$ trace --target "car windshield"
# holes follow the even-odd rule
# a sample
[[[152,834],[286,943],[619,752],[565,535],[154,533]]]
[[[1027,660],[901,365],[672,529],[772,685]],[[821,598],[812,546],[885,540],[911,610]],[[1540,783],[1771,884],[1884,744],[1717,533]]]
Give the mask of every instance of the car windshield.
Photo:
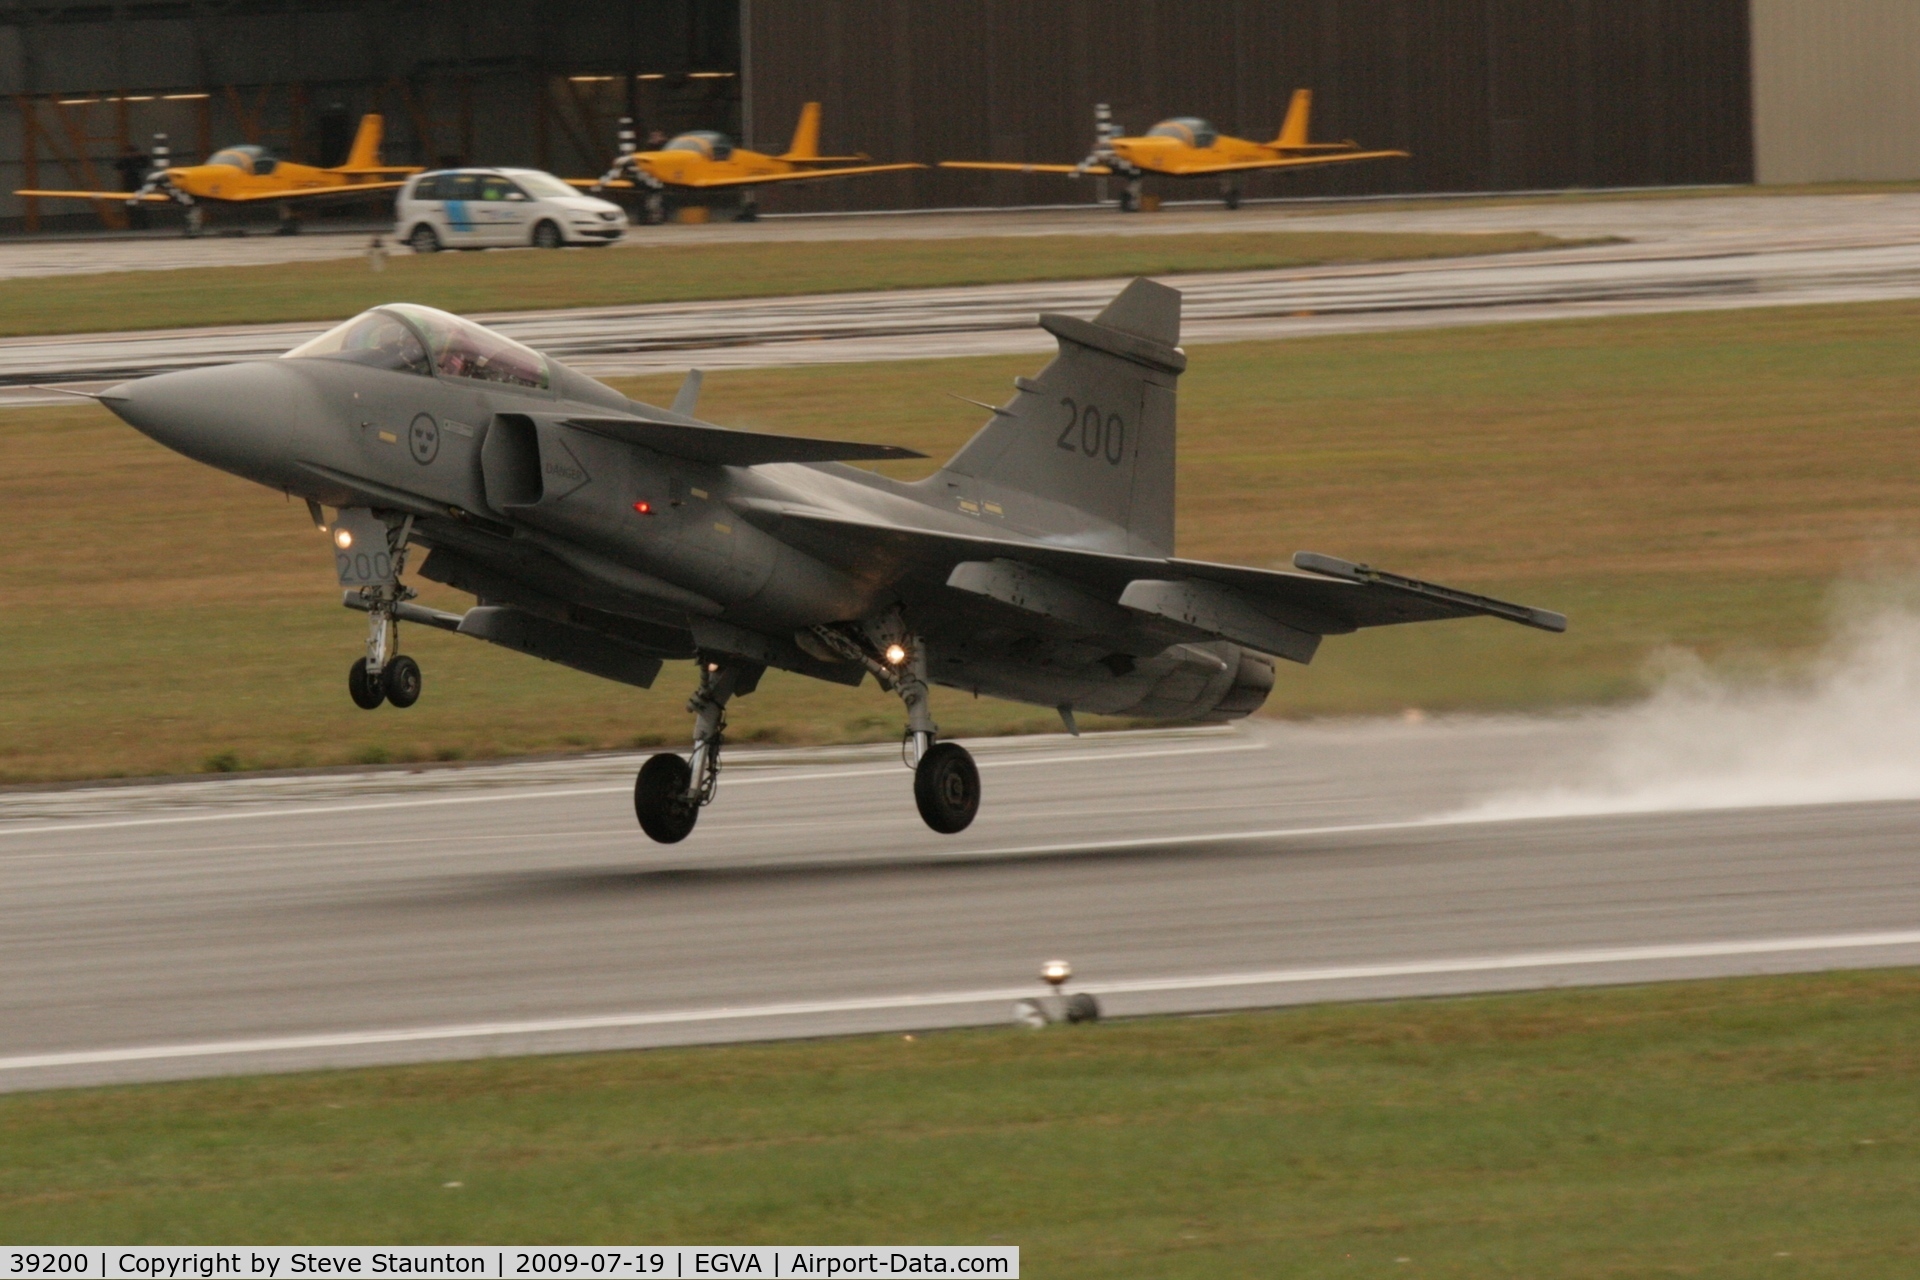
[[[405,317],[424,335],[433,367],[438,374],[545,390],[551,382],[545,358],[535,351],[472,322],[432,308],[410,304],[396,304],[386,309]]]
[[[576,190],[560,180],[548,174],[535,171],[514,171],[512,175],[514,179],[523,188],[535,196],[544,198],[571,197],[579,194]]]
[[[295,359],[313,358],[342,360],[375,368],[425,375],[432,373],[427,351],[414,331],[398,317],[375,310],[366,312],[287,352],[284,358]]]

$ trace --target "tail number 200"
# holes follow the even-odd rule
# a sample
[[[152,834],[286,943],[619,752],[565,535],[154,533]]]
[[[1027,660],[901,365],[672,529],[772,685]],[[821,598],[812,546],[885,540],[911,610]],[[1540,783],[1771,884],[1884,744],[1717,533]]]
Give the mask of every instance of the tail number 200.
[[[1119,413],[1105,414],[1094,404],[1080,405],[1075,399],[1062,397],[1060,404],[1065,411],[1065,420],[1056,446],[1063,450],[1080,453],[1090,459],[1103,457],[1111,465],[1120,465],[1125,455],[1125,425]]]

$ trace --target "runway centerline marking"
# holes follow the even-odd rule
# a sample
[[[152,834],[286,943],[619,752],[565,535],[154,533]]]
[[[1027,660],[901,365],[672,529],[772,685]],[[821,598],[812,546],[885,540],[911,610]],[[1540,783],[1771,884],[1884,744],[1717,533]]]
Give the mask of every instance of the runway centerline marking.
[[[632,789],[628,784],[613,786],[517,790],[362,803],[344,802],[283,808],[256,807],[232,811],[92,821],[46,822],[34,826],[0,827],[0,837],[261,818],[267,819],[431,807],[471,803],[563,798],[626,793]],[[1168,756],[1193,756],[1266,750],[1265,743],[1247,742],[1213,746],[1134,751],[1092,751],[1074,754],[1061,753],[976,761],[981,768],[1007,767],[1020,764],[1069,764]],[[825,769],[732,778],[728,786],[802,782],[902,774],[903,766],[889,765],[884,767]]]
[[[506,1037],[957,1006],[1031,999],[1040,992],[1028,986],[659,1011],[518,1021],[385,1029],[19,1055],[0,1058],[0,1073],[89,1065],[266,1054],[393,1044]],[[1144,994],[1426,976],[1864,949],[1920,945],[1920,929],[1863,933],[1576,949],[1155,978],[1079,984],[1078,989],[1096,995]]]

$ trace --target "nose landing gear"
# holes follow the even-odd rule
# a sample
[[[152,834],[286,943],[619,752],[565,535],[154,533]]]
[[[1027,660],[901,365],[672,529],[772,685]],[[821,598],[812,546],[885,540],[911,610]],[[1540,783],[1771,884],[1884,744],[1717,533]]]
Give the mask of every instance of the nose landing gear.
[[[315,505],[316,523],[325,529],[334,545],[339,583],[349,591],[344,603],[367,612],[369,625],[365,656],[355,661],[348,673],[348,692],[356,705],[369,711],[386,702],[403,709],[414,705],[422,694],[423,679],[419,664],[411,657],[397,653],[400,612],[412,608],[415,616],[433,617],[433,612],[405,604],[418,593],[400,582],[413,521],[410,516],[395,529],[368,509],[340,509],[330,526],[322,521]]]
[[[372,710],[386,702],[401,710],[410,707],[418,701],[423,690],[423,676],[417,660],[403,654],[387,655],[398,646],[399,622],[395,608],[417,593],[406,587],[396,587],[390,596],[379,589],[363,588],[361,604],[369,614],[369,633],[366,656],[355,661],[348,674],[349,695],[361,709]]]

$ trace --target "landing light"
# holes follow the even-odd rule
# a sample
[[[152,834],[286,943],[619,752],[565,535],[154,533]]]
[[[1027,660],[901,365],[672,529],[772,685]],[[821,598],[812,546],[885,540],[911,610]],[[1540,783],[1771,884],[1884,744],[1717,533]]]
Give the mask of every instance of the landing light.
[[[333,536],[337,547],[343,550],[350,548],[353,543],[353,536],[350,530],[343,528],[336,530]]]
[[[1044,981],[1057,988],[1066,982],[1072,976],[1072,967],[1068,961],[1056,959],[1045,962],[1041,971],[1041,976]]]
[[[906,662],[908,656],[907,649],[898,643],[888,644],[884,652],[885,661],[891,666],[899,667]]]

